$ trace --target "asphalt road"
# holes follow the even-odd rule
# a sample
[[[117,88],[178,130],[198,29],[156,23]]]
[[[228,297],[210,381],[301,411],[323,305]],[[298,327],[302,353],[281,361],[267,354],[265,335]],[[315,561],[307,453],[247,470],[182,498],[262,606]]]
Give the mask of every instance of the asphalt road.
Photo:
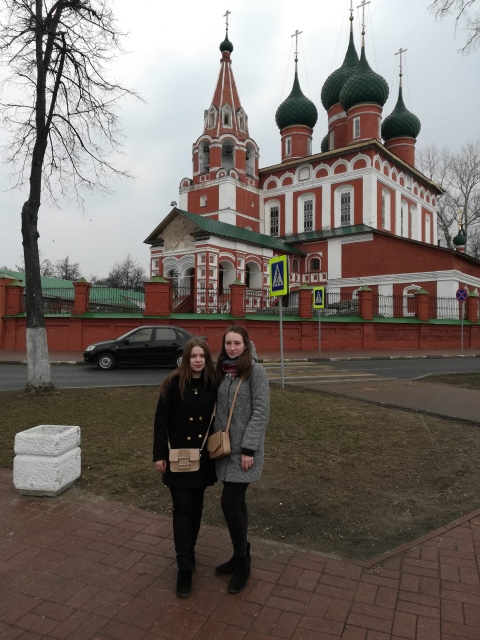
[[[472,372],[480,373],[480,359],[443,359],[348,361],[321,363],[309,363],[305,362],[287,363],[285,369],[286,380],[297,381],[312,379],[322,382],[345,382],[365,376],[376,376],[380,379],[386,378],[414,379],[433,373],[449,373]],[[158,385],[171,372],[170,368],[143,368],[115,369],[111,371],[101,371],[92,366],[78,365],[52,365],[52,382],[60,388],[105,387],[116,387],[142,385]],[[22,390],[26,383],[26,365],[16,365],[0,364],[0,390]],[[266,366],[270,379],[278,378],[280,365],[270,363]]]

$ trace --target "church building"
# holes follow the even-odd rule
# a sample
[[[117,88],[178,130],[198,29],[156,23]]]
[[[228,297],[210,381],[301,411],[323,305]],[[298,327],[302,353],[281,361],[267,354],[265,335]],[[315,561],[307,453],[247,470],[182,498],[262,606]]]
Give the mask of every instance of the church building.
[[[368,64],[363,27],[360,57],[355,46],[351,14],[349,40],[343,64],[326,79],[321,92],[321,102],[328,115],[328,129],[318,152],[312,148],[312,134],[318,118],[317,106],[303,94],[298,75],[296,53],[292,91],[274,114],[279,131],[280,162],[261,169],[259,148],[251,134],[247,109],[242,104],[232,70],[233,45],[227,34],[220,46],[220,71],[210,107],[204,112],[204,130],[193,145],[192,176],[181,179],[178,203],[145,240],[151,250],[151,276],[161,275],[172,279],[175,286],[197,296],[180,295],[174,311],[228,311],[228,303],[222,306],[222,295],[235,280],[247,285],[247,311],[254,311],[266,302],[263,294],[268,287],[268,261],[275,256],[288,255],[291,299],[302,285],[327,285],[327,291],[354,299],[360,286],[367,285],[381,296],[403,295],[406,299],[422,287],[437,297],[453,297],[459,285],[471,290],[480,286],[480,262],[464,254],[465,239],[461,231],[455,240],[456,252],[437,246],[437,203],[443,190],[415,167],[415,144],[421,128],[420,119],[406,108],[402,92],[402,59],[397,103],[391,114],[384,117],[383,109],[389,94],[388,83]]]

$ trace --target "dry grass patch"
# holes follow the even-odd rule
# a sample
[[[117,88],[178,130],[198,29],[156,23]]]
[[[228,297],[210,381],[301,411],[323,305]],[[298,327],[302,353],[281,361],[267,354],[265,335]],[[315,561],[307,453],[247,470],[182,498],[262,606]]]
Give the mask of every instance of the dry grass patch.
[[[423,378],[421,382],[444,384],[468,389],[480,391],[480,373],[454,373],[450,374],[434,375]]]
[[[272,415],[267,436],[266,461],[262,480],[249,488],[250,529],[256,535],[355,558],[370,557],[432,530],[479,506],[480,484],[480,429],[445,420],[324,395],[317,391],[272,389]],[[16,432],[40,424],[70,424],[82,427],[82,477],[79,488],[159,513],[169,514],[171,510],[168,490],[164,488],[151,463],[152,425],[158,390],[153,388],[123,388],[54,391],[40,396],[31,396],[18,392],[0,392],[0,467],[12,467],[14,436]],[[205,517],[206,523],[224,526],[219,504],[220,485],[216,485],[207,495]]]

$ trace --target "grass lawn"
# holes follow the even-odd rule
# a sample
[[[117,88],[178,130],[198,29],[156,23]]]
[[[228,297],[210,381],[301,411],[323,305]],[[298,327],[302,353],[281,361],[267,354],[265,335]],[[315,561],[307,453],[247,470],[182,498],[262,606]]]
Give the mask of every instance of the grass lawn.
[[[444,524],[480,506],[480,430],[472,426],[330,396],[315,391],[272,389],[272,414],[267,436],[265,468],[261,481],[251,485],[248,491],[251,531],[256,535],[355,558],[371,557]],[[151,462],[152,425],[158,390],[150,387],[113,389],[63,390],[35,396],[16,392],[0,392],[0,467],[12,467],[14,436],[16,432],[40,424],[68,424],[81,426],[83,475],[77,486],[82,489],[159,513],[169,514],[171,510],[169,492],[163,485]],[[224,526],[219,503],[219,484],[207,492],[204,520],[210,524]]]
[[[454,373],[450,374],[434,375],[423,378],[422,381],[425,382],[450,385],[480,391],[480,373]]]

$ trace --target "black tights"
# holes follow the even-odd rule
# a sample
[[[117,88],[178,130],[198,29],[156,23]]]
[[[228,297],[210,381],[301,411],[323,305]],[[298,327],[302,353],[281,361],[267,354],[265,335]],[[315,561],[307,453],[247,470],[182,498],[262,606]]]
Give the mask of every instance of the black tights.
[[[178,569],[190,569],[192,565],[193,554],[199,531],[202,516],[205,487],[199,488],[170,488],[173,504],[173,528],[175,548],[177,557]]]
[[[234,555],[238,557],[246,557],[246,552],[248,529],[248,515],[245,494],[249,483],[234,483],[225,481],[221,499],[221,505],[233,545]]]

